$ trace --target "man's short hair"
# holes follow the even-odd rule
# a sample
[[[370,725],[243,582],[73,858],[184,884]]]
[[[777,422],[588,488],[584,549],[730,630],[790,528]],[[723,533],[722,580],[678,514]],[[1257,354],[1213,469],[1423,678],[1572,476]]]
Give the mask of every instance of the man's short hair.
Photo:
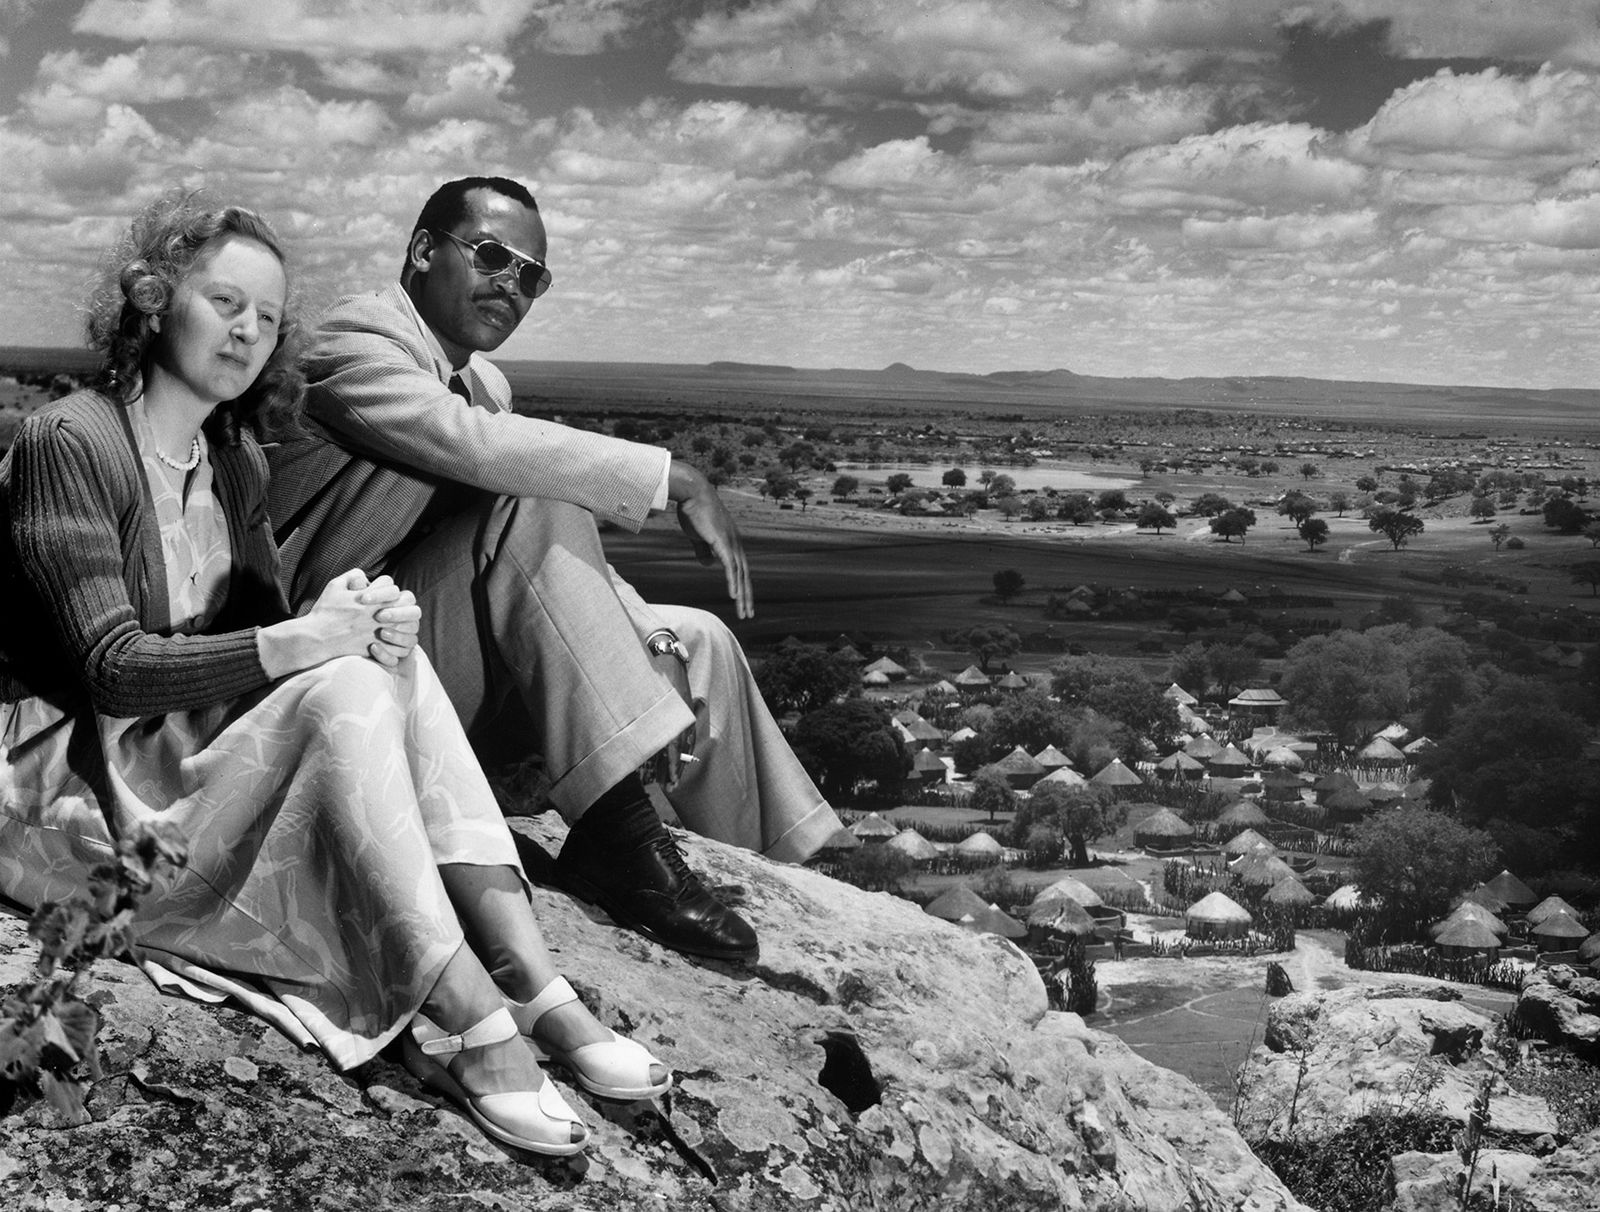
[[[419,230],[451,231],[468,216],[467,194],[476,189],[487,189],[501,194],[536,212],[538,208],[535,198],[527,188],[517,181],[502,177],[473,176],[450,181],[439,187],[426,202],[415,223],[412,234]]]

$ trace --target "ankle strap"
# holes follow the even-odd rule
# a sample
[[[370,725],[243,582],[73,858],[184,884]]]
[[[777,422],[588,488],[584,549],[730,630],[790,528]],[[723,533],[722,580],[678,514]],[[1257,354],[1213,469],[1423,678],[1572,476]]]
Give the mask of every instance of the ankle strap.
[[[557,976],[545,986],[543,990],[520,1011],[520,1015],[530,1030],[533,1024],[546,1013],[560,1006],[579,1000],[577,995],[565,977]]]
[[[456,1053],[512,1039],[519,1034],[516,1023],[508,1010],[502,1007],[459,1034],[449,1034],[423,1015],[417,1014],[411,1028],[413,1037],[423,1053],[430,1056]]]

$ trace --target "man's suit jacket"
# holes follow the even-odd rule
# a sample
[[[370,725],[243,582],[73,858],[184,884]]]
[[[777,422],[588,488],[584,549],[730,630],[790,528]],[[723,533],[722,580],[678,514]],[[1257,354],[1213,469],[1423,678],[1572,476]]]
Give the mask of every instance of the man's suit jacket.
[[[433,511],[449,507],[462,488],[503,496],[548,498],[573,503],[632,531],[642,526],[671,456],[663,450],[512,413],[510,388],[502,372],[474,353],[463,371],[472,395],[471,403],[449,390],[450,367],[397,283],[378,294],[345,297],[324,315],[307,360],[309,436],[267,449],[272,474],[269,503],[289,596],[297,606],[313,599],[330,578],[356,566],[375,576]]]

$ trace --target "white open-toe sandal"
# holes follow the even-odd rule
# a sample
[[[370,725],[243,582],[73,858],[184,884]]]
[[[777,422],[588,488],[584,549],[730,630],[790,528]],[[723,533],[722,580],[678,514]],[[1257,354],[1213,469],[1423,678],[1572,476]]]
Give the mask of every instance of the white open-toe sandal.
[[[407,1069],[420,1081],[454,1101],[486,1135],[505,1144],[534,1153],[563,1157],[578,1153],[587,1145],[588,1130],[546,1075],[541,1074],[541,1085],[535,1090],[475,1095],[466,1090],[446,1068],[449,1055],[517,1038],[518,1024],[503,1007],[460,1034],[450,1034],[420,1013],[415,1016],[409,1031],[401,1034],[402,1054]]]
[[[507,1000],[507,1006],[519,1031],[526,1035],[540,1060],[552,1060],[566,1068],[583,1089],[599,1097],[627,1101],[653,1098],[667,1091],[673,1082],[671,1070],[642,1046],[606,1028],[611,1039],[579,1046],[570,1050],[557,1049],[534,1036],[535,1025],[549,1011],[579,999],[565,977],[556,977],[530,1002],[520,1003]]]

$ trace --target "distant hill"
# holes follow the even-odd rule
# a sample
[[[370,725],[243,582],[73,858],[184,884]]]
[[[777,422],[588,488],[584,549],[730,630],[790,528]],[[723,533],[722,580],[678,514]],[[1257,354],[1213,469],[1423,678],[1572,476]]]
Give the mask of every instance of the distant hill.
[[[1082,375],[1065,368],[974,373],[922,370],[898,361],[880,369],[833,368],[819,369],[728,361],[699,364],[497,360],[519,396],[532,400],[625,406],[669,403],[680,406],[750,407],[828,407],[830,402],[868,401],[894,411],[908,409],[1049,412],[1064,408],[1189,409],[1398,423],[1423,422],[1436,429],[1544,425],[1557,430],[1591,425],[1600,412],[1600,390],[1508,388],[1467,385],[1419,385],[1270,376],[1228,376],[1176,379]],[[84,372],[95,362],[87,351],[0,347],[0,373]]]

